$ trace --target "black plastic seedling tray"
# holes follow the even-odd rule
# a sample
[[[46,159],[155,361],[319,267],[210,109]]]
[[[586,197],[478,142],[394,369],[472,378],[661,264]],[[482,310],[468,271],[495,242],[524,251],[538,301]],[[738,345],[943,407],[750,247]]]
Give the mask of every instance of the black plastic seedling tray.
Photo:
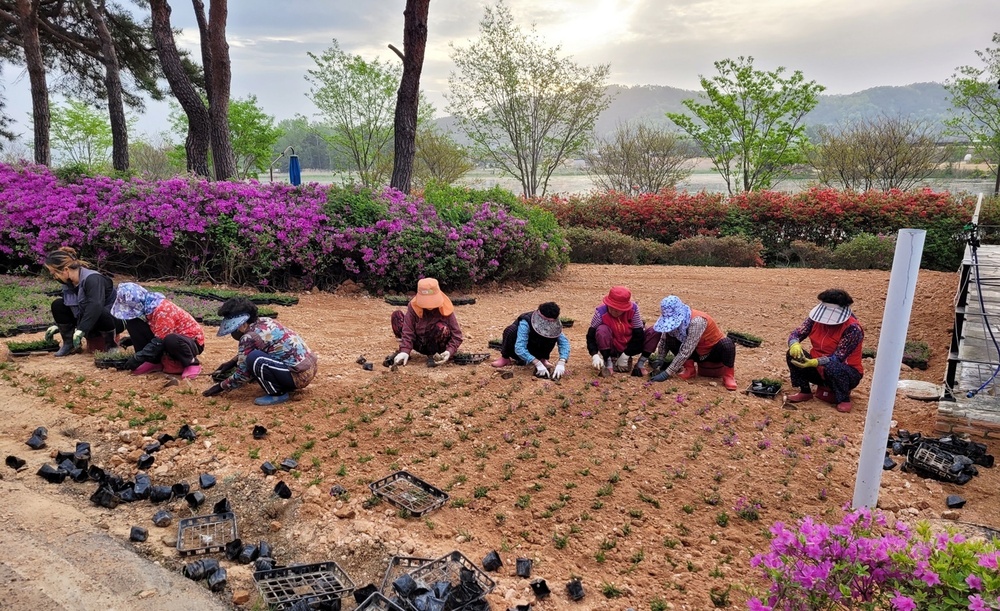
[[[740,332],[728,331],[727,336],[735,342],[735,343],[745,347],[754,348],[758,347],[762,344],[762,340],[752,337],[748,337]]]
[[[473,353],[457,352],[452,358],[453,362],[459,365],[478,364],[483,362],[490,357],[490,353]]]
[[[408,510],[412,516],[419,517],[440,507],[446,503],[449,497],[447,493],[405,471],[398,471],[369,485],[373,494],[383,498],[398,507]]]
[[[386,595],[391,595],[394,593],[392,589],[392,583],[401,576],[408,573],[433,561],[433,558],[398,556],[393,556],[390,561],[380,588],[380,592]]]
[[[759,385],[760,380],[753,380],[747,390],[747,393],[756,396],[766,398],[773,398],[780,392],[782,387],[781,384],[767,384]]]
[[[476,583],[482,591],[481,597],[485,597],[495,588],[496,584],[489,576],[459,551],[454,551],[445,556],[427,563],[409,572],[409,574],[416,582],[430,585],[439,582],[448,582],[455,588],[460,587],[462,582],[461,574],[463,569],[470,571]]]
[[[180,520],[178,526],[177,548],[180,555],[185,556],[205,553],[220,552],[225,549],[226,544],[238,538],[235,515],[231,513],[212,514],[197,516]]]
[[[319,563],[285,567],[255,572],[254,577],[259,592],[265,604],[269,605],[271,609],[281,610],[290,609],[300,599],[310,599],[318,603],[342,598],[350,594],[355,586],[346,572],[333,561]]]

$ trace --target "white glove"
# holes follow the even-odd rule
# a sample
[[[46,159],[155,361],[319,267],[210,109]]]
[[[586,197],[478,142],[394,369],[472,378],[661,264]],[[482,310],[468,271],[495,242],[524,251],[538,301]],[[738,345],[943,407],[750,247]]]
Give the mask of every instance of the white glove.
[[[550,378],[550,373],[541,360],[536,360],[535,362],[536,374],[535,372],[536,377],[545,378]]]
[[[598,353],[592,356],[592,365],[594,369],[600,371],[604,365],[603,359],[600,353]]]
[[[55,334],[59,332],[59,328],[57,325],[53,325],[48,327],[45,334],[44,338],[46,342],[52,341],[55,335]]]
[[[77,329],[73,335],[73,345],[77,348],[81,347],[83,340],[85,336],[84,331]]]
[[[552,379],[558,380],[564,375],[565,371],[565,367],[566,361],[561,358],[557,363],[552,373]]]
[[[451,355],[450,351],[446,350],[442,352],[434,355],[433,354],[433,359],[438,365],[442,365],[446,363],[450,359]]]
[[[629,357],[623,352],[618,358],[615,367],[616,371],[620,372],[629,371]]]
[[[399,366],[406,365],[409,358],[409,354],[405,352],[400,352],[395,356],[393,360],[394,364]]]

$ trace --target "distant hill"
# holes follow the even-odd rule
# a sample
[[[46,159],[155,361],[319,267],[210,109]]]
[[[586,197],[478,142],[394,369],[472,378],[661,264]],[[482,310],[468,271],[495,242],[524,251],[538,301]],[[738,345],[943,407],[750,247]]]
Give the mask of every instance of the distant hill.
[[[949,114],[948,94],[940,83],[917,83],[905,86],[887,86],[877,87],[846,95],[821,95],[818,106],[805,118],[806,125],[812,127],[823,125],[833,126],[861,118],[869,118],[883,114],[894,117],[898,115],[931,123],[938,130],[943,129],[943,121]],[[697,97],[700,92],[665,86],[648,85],[632,87],[613,85],[608,88],[615,98],[596,123],[596,132],[603,136],[613,131],[620,121],[637,121],[673,126],[664,113],[686,111],[682,103],[684,99]],[[440,128],[451,131],[455,122],[450,116],[436,120]]]

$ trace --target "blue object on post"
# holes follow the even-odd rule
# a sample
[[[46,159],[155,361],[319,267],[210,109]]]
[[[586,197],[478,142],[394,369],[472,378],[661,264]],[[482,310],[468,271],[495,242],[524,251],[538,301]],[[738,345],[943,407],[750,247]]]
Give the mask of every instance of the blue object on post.
[[[289,156],[289,181],[293,186],[297,186],[301,184],[301,169],[298,155],[293,154]]]

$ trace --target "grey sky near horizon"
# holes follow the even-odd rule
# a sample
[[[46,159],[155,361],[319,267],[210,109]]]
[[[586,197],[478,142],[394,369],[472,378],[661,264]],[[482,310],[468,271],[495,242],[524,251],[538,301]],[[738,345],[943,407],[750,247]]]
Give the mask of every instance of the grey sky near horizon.
[[[713,76],[715,60],[753,55],[757,68],[771,70],[781,65],[825,86],[827,94],[847,94],[878,86],[944,81],[961,65],[980,65],[975,52],[991,46],[993,33],[1000,30],[1000,0],[506,0],[516,21],[527,29],[533,24],[542,38],[583,64],[611,63],[610,83],[625,85],[664,85],[693,90],[700,89],[698,75]],[[230,0],[227,32],[232,60],[232,96],[255,94],[264,110],[279,120],[301,114],[314,119],[316,110],[306,95],[310,87],[303,76],[314,64],[306,52],[321,54],[335,38],[346,52],[398,62],[388,43],[401,48],[404,0],[293,0],[282,3],[260,0]],[[462,47],[476,37],[485,6],[494,4],[493,0],[431,0],[428,43],[421,85],[439,115],[445,115],[448,74],[453,70],[449,42]],[[16,119],[15,131],[30,137],[30,103],[28,78],[21,67],[4,66],[1,81],[9,115]],[[196,24],[189,2],[172,1],[174,27],[184,29],[177,42],[199,56]],[[167,104],[151,102],[138,123],[138,131],[150,134],[166,131]]]

